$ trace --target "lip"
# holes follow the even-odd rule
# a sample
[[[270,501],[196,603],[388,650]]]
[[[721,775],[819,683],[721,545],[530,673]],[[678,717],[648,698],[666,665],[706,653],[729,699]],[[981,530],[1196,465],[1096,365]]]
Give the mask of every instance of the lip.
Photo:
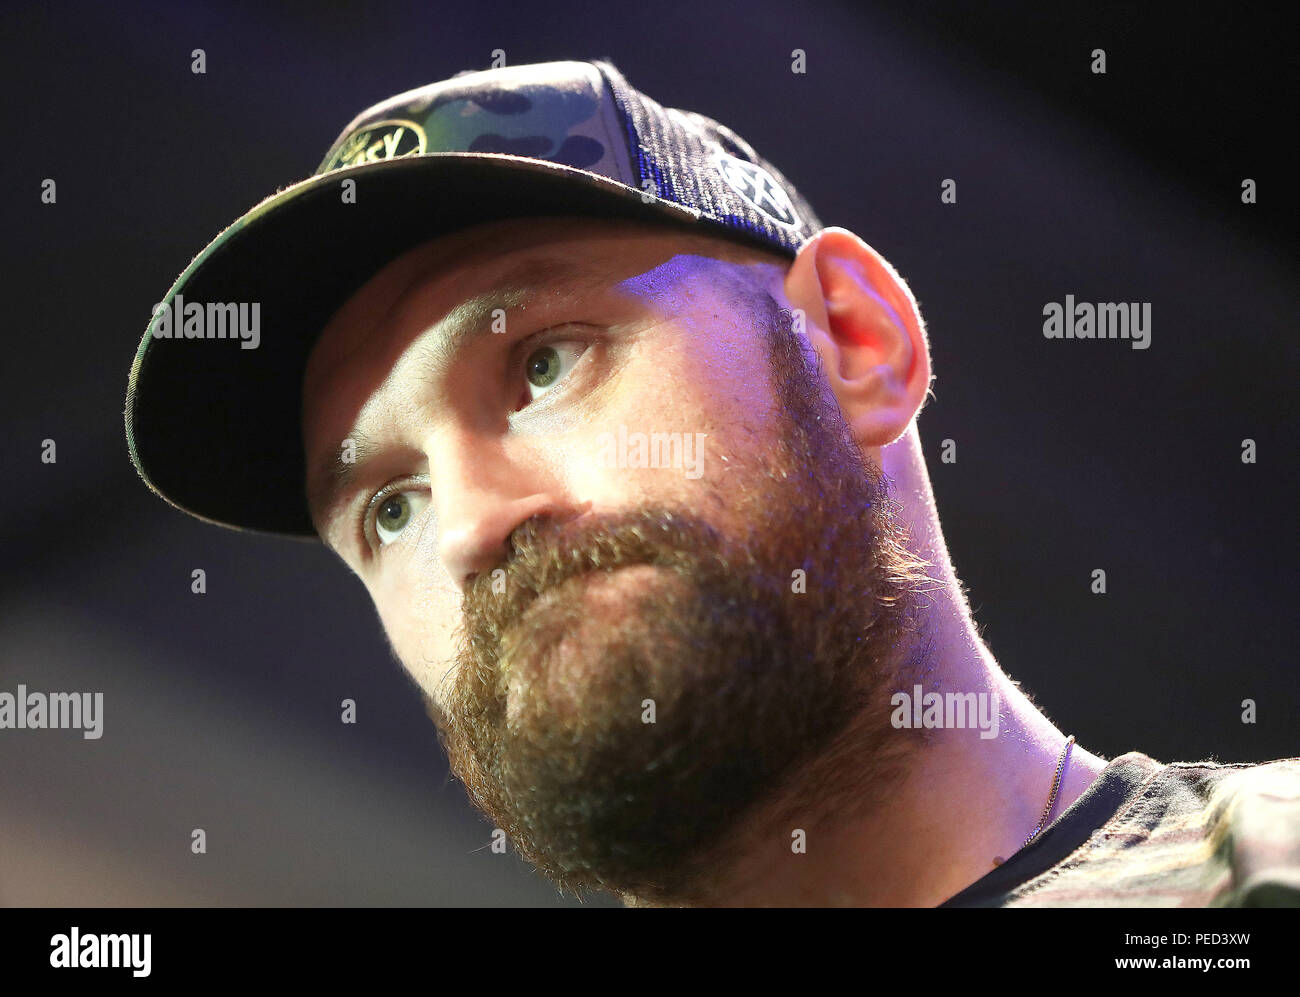
[[[643,562],[637,562],[606,567],[589,568],[567,577],[562,581],[549,586],[529,601],[517,618],[516,623],[562,598],[575,586],[582,586],[584,601],[592,598],[594,592],[615,582],[609,581],[616,576],[625,576],[627,572],[642,568],[648,574],[655,571],[657,566]]]
[[[512,645],[522,670],[515,680],[536,681],[543,674],[583,674],[590,667],[598,667],[603,655],[600,650],[610,639],[616,639],[625,621],[640,614],[636,602],[636,594],[644,590],[658,566],[638,563],[583,571],[549,587],[531,601],[508,628],[504,644]],[[645,579],[628,577],[639,568]]]

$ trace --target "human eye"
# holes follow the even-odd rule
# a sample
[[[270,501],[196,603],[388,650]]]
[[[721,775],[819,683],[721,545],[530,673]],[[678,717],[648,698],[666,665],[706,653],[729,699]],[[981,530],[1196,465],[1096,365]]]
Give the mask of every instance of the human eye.
[[[515,410],[519,411],[549,392],[567,377],[586,350],[587,344],[579,340],[552,339],[540,342],[534,340],[525,344],[519,355],[521,359],[518,369],[518,375],[523,382],[523,392]]]
[[[387,546],[395,542],[428,504],[429,497],[423,489],[393,488],[379,493],[367,507],[364,526],[367,541],[377,547]]]

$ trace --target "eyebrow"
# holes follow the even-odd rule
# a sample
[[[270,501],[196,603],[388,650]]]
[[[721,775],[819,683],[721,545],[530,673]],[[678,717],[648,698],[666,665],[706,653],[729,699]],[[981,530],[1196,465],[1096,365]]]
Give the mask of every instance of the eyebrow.
[[[594,287],[602,287],[613,278],[613,267],[593,261],[577,263],[549,258],[529,258],[502,274],[492,288],[458,304],[425,330],[438,329],[434,342],[421,345],[417,355],[417,365],[421,378],[431,381],[446,373],[454,360],[467,346],[488,334],[498,308],[508,316],[546,298],[549,307]],[[320,460],[317,471],[309,476],[308,495],[309,509],[319,512],[320,525],[327,525],[335,517],[345,494],[380,453],[380,444],[355,426],[331,456]],[[419,274],[398,297],[395,307],[422,283]],[[342,443],[352,440],[355,460],[344,460]]]

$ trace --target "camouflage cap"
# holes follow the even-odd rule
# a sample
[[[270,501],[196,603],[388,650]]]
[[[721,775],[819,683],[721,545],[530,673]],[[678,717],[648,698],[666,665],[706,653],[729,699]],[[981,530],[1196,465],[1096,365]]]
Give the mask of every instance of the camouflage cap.
[[[316,537],[307,506],[300,420],[302,375],[314,341],[336,310],[387,262],[418,244],[482,222],[542,215],[664,219],[794,256],[803,242],[822,228],[811,208],[786,179],[735,133],[701,114],[662,106],[630,86],[609,60],[555,62],[470,72],[392,97],[357,116],[344,130],[312,176],[265,199],[218,235],[183,272],[153,312],[130,371],[125,413],[128,449],[139,475],[152,490],[184,512],[220,526],[305,538]]]

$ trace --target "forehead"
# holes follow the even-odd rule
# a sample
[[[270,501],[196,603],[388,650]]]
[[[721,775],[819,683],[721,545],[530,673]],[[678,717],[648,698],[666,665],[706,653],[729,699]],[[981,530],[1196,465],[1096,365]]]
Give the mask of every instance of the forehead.
[[[312,349],[304,376],[304,400],[308,403],[323,384],[360,367],[383,365],[376,332],[392,322],[401,308],[416,304],[431,322],[465,299],[496,289],[508,273],[542,286],[565,275],[584,277],[589,285],[608,284],[651,269],[681,253],[721,260],[761,259],[765,254],[723,239],[693,234],[682,227],[632,221],[567,218],[539,218],[492,223],[468,229],[421,245],[394,260],[359,289],[332,317]],[[518,265],[528,259],[539,265],[521,272]]]

